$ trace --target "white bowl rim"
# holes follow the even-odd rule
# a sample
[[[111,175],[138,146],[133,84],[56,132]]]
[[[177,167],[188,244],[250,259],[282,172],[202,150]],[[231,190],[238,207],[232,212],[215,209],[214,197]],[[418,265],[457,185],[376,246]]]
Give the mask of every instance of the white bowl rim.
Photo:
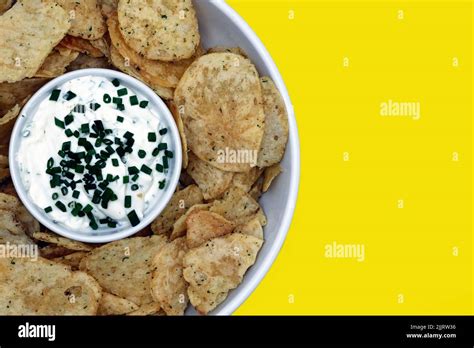
[[[246,38],[250,40],[256,51],[263,59],[267,68],[283,98],[287,109],[289,122],[289,143],[287,148],[291,149],[290,160],[290,173],[291,179],[289,193],[281,223],[278,231],[271,231],[276,234],[276,238],[271,247],[265,256],[263,262],[256,271],[251,278],[244,276],[244,281],[233,291],[237,292],[232,299],[221,304],[212,314],[225,316],[230,315],[241,305],[242,305],[263,279],[278,255],[283,245],[289,230],[295,209],[297,199],[300,177],[300,150],[298,131],[293,106],[290,99],[288,91],[284,83],[280,73],[270,54],[256,34],[241,16],[229,5],[223,0],[214,0],[213,3],[231,21],[241,30]]]
[[[90,68],[69,72],[51,80],[35,93],[22,108],[12,131],[9,148],[9,166],[13,183],[20,199],[31,214],[42,224],[55,233],[74,240],[90,243],[105,243],[129,237],[149,225],[165,208],[174,193],[179,181],[182,163],[182,150],[179,132],[170,111],[160,97],[142,82],[131,76],[115,70],[95,68]],[[85,235],[67,229],[44,216],[40,210],[29,198],[19,174],[19,169],[16,160],[16,144],[19,140],[21,129],[25,124],[21,115],[45,99],[37,99],[56,86],[70,80],[85,76],[97,76],[120,80],[145,96],[154,106],[168,128],[175,155],[172,164],[172,174],[169,178],[169,183],[161,197],[147,213],[137,226],[130,226],[120,231],[103,235]]]

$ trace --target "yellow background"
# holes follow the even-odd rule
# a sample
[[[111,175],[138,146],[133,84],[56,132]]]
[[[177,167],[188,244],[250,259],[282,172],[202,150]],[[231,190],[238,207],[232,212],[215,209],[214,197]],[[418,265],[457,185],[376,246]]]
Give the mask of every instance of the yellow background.
[[[398,2],[378,1],[374,2],[229,0],[231,4],[258,34],[272,55],[288,87],[296,113],[301,143],[301,184],[295,215],[287,240],[276,262],[258,288],[238,310],[238,314],[473,314],[472,163],[472,3],[449,1]],[[407,117],[381,117],[379,109],[381,103],[390,99],[403,102],[420,102],[421,118],[417,121]],[[324,256],[325,244],[339,242],[365,245],[365,262],[352,259],[331,259]],[[344,152],[349,153],[349,161],[344,161]],[[453,152],[458,153],[458,161],[453,160]],[[346,56],[350,66],[342,65]],[[399,200],[403,200],[403,208],[399,208]],[[459,64],[453,65],[455,57]]]

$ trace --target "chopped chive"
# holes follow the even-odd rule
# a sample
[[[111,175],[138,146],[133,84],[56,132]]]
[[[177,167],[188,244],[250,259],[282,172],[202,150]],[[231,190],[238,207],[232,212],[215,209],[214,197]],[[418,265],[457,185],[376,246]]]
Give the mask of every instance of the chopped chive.
[[[103,100],[104,102],[108,104],[109,103],[110,103],[112,99],[111,99],[110,95],[106,93],[105,95],[104,93]]]
[[[73,132],[72,130],[68,128],[68,129],[65,130],[65,134],[68,138],[69,137],[73,136]]]
[[[148,135],[148,141],[151,142],[155,142],[157,140],[156,133],[154,132],[149,132]]]
[[[80,194],[80,191],[75,190],[74,192],[73,190],[72,197],[76,199],[79,198]]]
[[[122,111],[126,110],[125,109],[125,105],[121,103],[119,104],[117,104],[117,110]]]
[[[71,147],[71,141],[66,141],[68,142],[64,142],[62,145],[62,150],[65,151],[69,151]]]
[[[94,220],[96,219],[92,220],[91,220],[89,224],[89,225],[93,230],[97,230],[98,228],[97,222]]]
[[[109,139],[103,139],[103,143],[106,145],[112,145],[113,143],[113,141]]]
[[[163,165],[164,169],[168,169],[169,167],[168,161],[168,157],[164,156],[162,159],[163,161]]]
[[[85,113],[85,106],[80,104],[76,105],[73,109],[74,112],[79,113]]]
[[[164,128],[160,130],[159,133],[161,135],[166,135],[168,131],[168,129],[166,128]]]
[[[57,193],[53,193],[52,195],[52,199],[55,200],[59,198],[59,194]]]
[[[141,171],[145,173],[146,174],[150,175],[152,173],[152,169],[146,165],[144,163],[141,167]]]
[[[78,132],[77,130],[73,132],[74,137],[79,138],[80,136],[79,130]]]
[[[135,182],[138,180],[139,176],[140,175],[136,174],[132,177],[132,181]]]
[[[107,225],[109,226],[107,227],[114,228],[117,226],[117,222],[113,221],[109,221]]]
[[[65,127],[64,122],[55,117],[55,125],[60,128],[64,129]]]
[[[47,168],[49,169],[53,167],[54,163],[54,159],[52,157],[48,159],[47,164]]]
[[[127,139],[132,139],[134,135],[134,134],[128,131],[122,136]]]
[[[112,174],[107,174],[106,180],[110,182],[112,182],[114,178]]]
[[[165,150],[167,151],[165,151],[165,156],[169,158],[173,158],[173,156],[174,156],[172,151]]]
[[[123,184],[125,184],[129,183],[130,178],[128,177],[130,176],[123,176]]]
[[[146,157],[146,151],[145,151],[141,149],[138,151],[138,154],[139,158],[143,159],[144,158]]]
[[[156,157],[159,153],[161,151],[157,148],[155,148],[152,153],[152,156]]]
[[[64,196],[68,194],[68,189],[66,187],[62,187],[61,190],[61,192]]]
[[[55,206],[63,212],[66,212],[67,210],[66,206],[61,202],[59,201],[58,200],[55,204]]]
[[[139,105],[141,108],[145,108],[147,107],[149,102],[145,100],[143,102],[142,100],[139,104]]]
[[[90,132],[89,124],[82,124],[81,127],[81,131],[82,133],[86,133],[86,134]]]
[[[57,89],[54,89],[52,92],[50,97],[49,100],[56,101],[58,100],[61,90]]]
[[[125,118],[121,116],[117,116],[117,121],[121,123],[123,123],[124,119]]]
[[[117,97],[113,97],[112,100],[113,103],[116,104],[122,104],[122,98]]]
[[[139,169],[137,167],[133,166],[132,166],[128,168],[128,172],[130,175],[137,174],[139,173]]]
[[[127,216],[129,220],[132,225],[133,226],[137,226],[140,222],[140,221],[135,211],[135,209],[128,214],[127,215]]]
[[[64,122],[66,126],[70,124],[74,121],[74,116],[70,114],[69,113],[66,117],[65,115]]]
[[[90,103],[90,109],[94,111],[98,110],[101,106],[99,103]]]
[[[120,96],[124,96],[128,94],[128,92],[127,88],[123,88],[118,90],[117,89],[117,94],[120,98]]]
[[[64,95],[64,99],[68,101],[73,99],[77,96],[74,92],[70,91],[69,91]]]
[[[133,191],[137,191],[139,189],[139,185],[135,184],[134,183],[131,187],[132,192]]]
[[[116,79],[114,79],[111,81],[114,86],[116,87],[120,86],[120,82],[119,80],[115,78]]]
[[[162,165],[160,164],[156,164],[156,170],[161,173],[165,172],[164,171],[164,169]]]
[[[76,173],[80,174],[84,173],[84,171],[85,167],[82,165],[76,165],[75,170]]]
[[[47,206],[49,207],[44,208],[44,211],[47,213],[53,212],[51,211],[53,210],[51,206]]]
[[[106,150],[108,154],[112,155],[115,151],[112,147],[113,146],[108,145],[105,150]]]
[[[159,182],[159,189],[162,189],[160,190],[164,189],[166,183],[166,179],[165,179]]]
[[[158,146],[158,150],[167,150],[167,143],[160,143]]]
[[[119,165],[119,161],[118,160],[114,158],[113,160],[112,158],[112,164],[114,167],[118,167]]]
[[[88,205],[85,206],[83,210],[83,212],[87,214],[88,213],[90,213],[93,209],[93,207],[92,206],[88,204]]]
[[[131,208],[132,204],[132,197],[127,195],[126,197],[125,195],[124,207],[127,208]]]
[[[137,96],[133,95],[135,96],[130,96],[130,104],[133,105],[138,105],[139,103]]]

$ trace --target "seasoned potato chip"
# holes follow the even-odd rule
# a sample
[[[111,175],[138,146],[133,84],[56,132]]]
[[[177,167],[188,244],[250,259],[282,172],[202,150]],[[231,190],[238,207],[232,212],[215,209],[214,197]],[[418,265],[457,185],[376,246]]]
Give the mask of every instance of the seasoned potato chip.
[[[82,69],[95,68],[100,68],[109,69],[112,67],[109,62],[107,58],[102,57],[100,58],[96,58],[89,56],[85,54],[79,54],[79,55],[75,61],[74,61],[68,66],[67,71],[73,71]]]
[[[263,179],[260,177],[252,187],[248,193],[255,201],[258,201],[260,198],[262,194],[263,184]]]
[[[183,315],[188,303],[187,290],[187,284],[183,276],[183,258],[187,249],[184,238],[179,238],[167,244],[160,249],[154,258],[152,265],[153,271],[151,281],[151,290],[154,300],[159,303],[167,315]]]
[[[96,0],[82,0],[78,1],[66,0],[54,0],[59,4],[67,11],[72,21],[71,27],[68,32],[70,35],[89,40],[94,40],[99,39],[106,33],[107,29],[99,7]]]
[[[82,53],[84,53],[92,57],[97,58],[104,56],[101,49],[96,48],[93,44],[93,42],[103,42],[102,39],[91,41],[69,35],[65,36],[60,43],[60,45],[69,49]]]
[[[255,66],[247,59],[239,55],[228,53],[213,53],[199,58],[187,70],[176,89],[174,101],[182,113],[186,136],[190,150],[201,159],[222,170],[237,172],[246,172],[256,165],[258,152],[262,140],[265,117],[263,110],[261,85]]]
[[[21,109],[20,105],[17,104],[3,116],[0,119],[0,144],[5,146],[8,153],[8,145],[10,140],[11,133],[13,129],[16,120]],[[6,155],[7,153],[1,153]]]
[[[229,187],[232,181],[234,174],[230,172],[226,172],[215,167],[200,159],[191,152],[189,154],[189,160],[187,172],[194,180],[202,191],[203,195],[206,200],[214,199],[220,197]]]
[[[90,42],[93,47],[101,52],[102,55],[108,58],[110,58],[110,45],[108,37],[104,36],[103,38],[95,40],[91,40]]]
[[[186,70],[196,57],[192,56],[191,58],[174,62],[166,62],[148,59],[133,50],[125,41],[119,29],[119,24],[116,16],[112,16],[107,20],[111,41],[114,46],[122,56],[128,58],[131,64],[135,66],[145,80],[149,81],[164,87],[175,88]],[[201,50],[197,54],[202,55]]]
[[[211,239],[231,233],[235,229],[235,224],[227,220],[219,214],[207,211],[197,211],[191,214],[190,214],[186,221],[187,230],[186,237],[186,243],[189,248],[194,248],[199,246]]]
[[[173,90],[154,83],[145,79],[137,69],[131,65],[129,60],[120,55],[117,49],[113,45],[110,48],[110,58],[113,65],[120,70],[129,75],[135,78],[140,80],[146,84],[151,88],[161,97],[168,100],[173,98]]]
[[[12,7],[13,3],[13,0],[0,0],[0,15],[1,15]]]
[[[265,115],[265,121],[264,134],[260,149],[258,156],[258,167],[267,167],[280,162],[283,157],[288,139],[289,128],[287,111],[282,97],[272,80],[268,77],[262,77],[261,81],[263,96],[263,103]]]
[[[33,238],[37,240],[57,245],[58,246],[63,247],[70,250],[77,251],[89,251],[93,249],[92,247],[84,243],[78,241],[72,240],[68,238],[57,235],[51,232],[33,232]]]
[[[213,239],[199,247],[191,250],[185,255],[183,263],[185,268],[183,272],[185,280],[189,282],[188,293],[190,301],[200,314],[206,314],[224,301],[228,294],[229,290],[236,288],[241,282],[245,273],[250,266],[254,264],[258,252],[262,245],[263,241],[252,236],[235,233]]]
[[[0,182],[2,182],[6,179],[10,177],[9,165],[8,158],[7,156],[0,155]]]
[[[97,280],[104,290],[115,295],[129,300],[139,305],[143,305],[152,302],[150,286],[151,262],[154,256],[166,242],[166,236],[153,236],[151,237],[137,237],[119,240],[95,249],[82,259],[80,269],[91,275]]]
[[[244,224],[240,225],[235,228],[234,233],[239,233],[252,236],[258,238],[262,240],[264,239],[263,230],[262,226],[258,217],[256,217]]]
[[[282,172],[282,167],[278,164],[276,164],[266,168],[264,172],[264,175],[262,188],[263,192],[267,192],[271,185],[274,179]]]
[[[106,292],[103,292],[101,300],[99,306],[97,314],[102,316],[111,315],[122,315],[138,310],[139,306],[131,301],[114,295]]]
[[[8,243],[12,245],[35,245],[35,244],[25,233],[17,235],[12,233],[6,229],[0,227],[0,244],[6,244]],[[2,210],[0,210],[0,213],[2,213]],[[0,218],[0,221],[2,221],[2,218]]]
[[[198,28],[198,23],[192,0],[119,0],[118,7],[118,15],[120,26],[120,30],[124,38],[128,45],[148,59],[166,61],[174,61],[189,58],[194,54],[200,42],[200,36]]]
[[[158,315],[162,315],[161,310],[162,312],[160,304],[155,302],[150,302],[152,303],[145,304],[141,306],[136,310],[132,312],[127,313],[126,315],[131,316],[145,316]]]
[[[117,10],[118,2],[118,0],[98,0],[99,4],[101,7],[101,11],[103,16],[107,18],[115,14]]]
[[[31,236],[35,231],[39,230],[40,226],[38,222],[26,209],[20,202],[19,199],[14,196],[4,193],[0,193],[0,210],[7,211],[12,214],[12,219],[15,223],[19,223],[21,234],[25,233]]]
[[[174,223],[172,232],[170,236],[171,241],[177,238],[185,236],[187,227],[186,222],[187,217],[193,213],[198,211],[202,211],[209,210],[211,206],[211,204],[196,204],[189,208],[185,214],[183,215]]]
[[[43,63],[39,70],[35,73],[35,77],[49,78],[53,78],[61,75],[65,73],[67,66],[77,58],[80,53],[66,48],[61,50],[61,52],[58,50],[53,50]]]
[[[11,83],[3,82],[5,83],[0,83],[0,116],[4,115],[7,111],[14,107],[15,105],[20,103],[28,97],[33,94],[47,82],[49,81],[49,79],[43,78],[32,78],[30,79],[25,79],[17,82]]]
[[[154,220],[151,226],[153,233],[158,234],[169,234],[178,218],[185,214],[188,209],[192,206],[203,202],[203,196],[199,188],[195,185],[191,185],[182,190],[175,193],[166,207],[156,220]]]
[[[237,224],[238,225],[248,222],[256,216],[260,218],[262,226],[266,224],[266,219],[259,204],[247,193],[236,187],[233,187],[226,192],[221,200],[216,200],[210,210],[212,212],[216,213]]]
[[[231,47],[218,46],[208,49],[207,54],[216,53],[231,53],[240,55],[246,58],[248,58],[248,57],[244,50],[239,47]]]
[[[93,278],[82,272],[72,272],[69,267],[55,262],[40,258],[35,261],[25,258],[0,258],[0,315],[95,315],[97,311],[101,297],[101,288]]]
[[[252,187],[257,180],[259,178],[263,171],[263,169],[257,167],[253,167],[250,171],[241,173],[236,173],[233,178],[232,183],[233,186],[237,187],[246,192],[249,192]]]
[[[0,229],[9,231],[11,234],[18,235],[22,235],[25,233],[23,227],[20,222],[16,219],[15,213],[12,211],[0,209]]]
[[[51,260],[66,256],[71,254],[75,252],[74,251],[63,247],[52,244],[43,247],[39,249],[41,257]]]
[[[87,255],[87,252],[81,251],[77,251],[79,252],[74,252],[68,255],[63,256],[54,258],[52,260],[56,262],[58,262],[71,267],[72,270],[79,270],[79,266],[82,259],[84,257]]]
[[[173,101],[169,101],[168,104],[170,110],[172,114],[179,132],[182,146],[182,168],[186,169],[188,166],[189,160],[188,153],[188,149],[187,142],[184,130],[184,125],[181,117],[180,112],[176,105]]]
[[[2,51],[0,58],[0,82],[14,82],[19,81],[26,77],[32,77],[40,67],[48,55],[64,36],[68,30],[70,26],[68,15],[59,5],[51,1],[29,0],[24,2],[18,2],[9,10],[7,15],[0,16],[0,36]]]

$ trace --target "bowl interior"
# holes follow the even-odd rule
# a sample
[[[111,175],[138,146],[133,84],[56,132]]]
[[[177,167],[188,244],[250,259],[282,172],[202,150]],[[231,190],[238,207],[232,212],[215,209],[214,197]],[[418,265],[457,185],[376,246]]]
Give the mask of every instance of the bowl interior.
[[[292,107],[286,88],[278,71],[272,59],[258,38],[238,14],[223,1],[194,1],[198,15],[200,28],[204,48],[219,46],[242,48],[256,66],[261,76],[270,76],[282,94],[288,112],[290,129],[289,140],[284,158],[282,162],[283,172],[274,182],[271,189],[263,195],[260,201],[269,222],[264,229],[265,241],[255,263],[247,272],[242,283],[235,290],[231,291],[227,299],[211,313],[217,315],[230,315],[249,296],[267,272],[279,252],[287,233],[294,210],[299,181],[299,150],[298,135]],[[186,314],[195,314],[194,309],[190,308]]]
[[[84,69],[65,74],[51,81],[41,88],[27,103],[22,110],[13,130],[9,152],[11,176],[20,199],[33,216],[45,226],[52,231],[69,238],[85,242],[96,243],[102,243],[124,238],[136,233],[151,223],[166,206],[173,194],[178,182],[181,169],[181,144],[179,134],[171,113],[161,99],[149,88],[139,81],[125,74],[113,70],[99,69]],[[47,214],[30,200],[21,179],[18,164],[15,159],[21,143],[21,134],[25,126],[31,122],[41,102],[49,97],[52,89],[70,80],[88,75],[119,79],[123,85],[142,95],[153,104],[166,126],[169,130],[171,145],[175,153],[175,158],[170,163],[167,185],[162,193],[161,197],[145,211],[145,216],[136,227],[131,226],[120,229],[110,228],[101,228],[96,232],[83,233],[76,231],[69,230],[61,225],[54,223]]]

